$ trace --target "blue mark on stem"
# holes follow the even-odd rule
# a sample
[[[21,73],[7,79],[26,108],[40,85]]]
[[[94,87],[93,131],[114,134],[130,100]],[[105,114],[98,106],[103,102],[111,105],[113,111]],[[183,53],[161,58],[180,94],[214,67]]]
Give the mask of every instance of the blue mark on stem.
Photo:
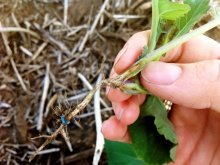
[[[63,114],[60,118],[63,125],[67,125],[71,122],[70,121],[66,119],[64,115]]]

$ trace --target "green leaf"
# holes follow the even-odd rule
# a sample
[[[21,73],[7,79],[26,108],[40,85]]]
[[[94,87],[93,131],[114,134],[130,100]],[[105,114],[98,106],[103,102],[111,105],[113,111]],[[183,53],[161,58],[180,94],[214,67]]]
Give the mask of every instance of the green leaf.
[[[108,164],[111,165],[146,165],[146,163],[138,157],[136,153],[135,152],[134,148],[131,144],[119,142],[109,141],[110,140],[105,140],[105,150],[107,154],[108,160]]]
[[[141,116],[143,117],[147,116],[151,116],[155,118],[155,120],[154,122],[156,126],[159,133],[159,134],[163,135],[166,139],[175,144],[177,144],[177,141],[175,132],[172,124],[168,118],[167,113],[167,112],[163,103],[160,98],[151,95],[147,97],[147,100],[143,105],[141,109]]]
[[[163,103],[160,98],[150,95],[152,96],[148,96],[147,99],[141,108],[141,115],[142,121],[146,122],[146,120],[143,120],[147,117],[152,117],[154,118],[154,122],[157,133],[161,135],[163,138],[163,142],[169,142],[170,144],[168,149],[167,150],[166,145],[162,145],[162,149],[161,147],[160,149],[162,152],[165,147],[166,149],[166,154],[168,154],[166,158],[171,158],[173,161],[175,157],[175,148],[178,142],[177,139],[174,128],[172,124],[168,118],[167,113],[167,112]],[[134,144],[138,143],[139,139],[137,138],[133,138],[133,136],[138,136],[138,135],[140,131],[136,128],[133,130],[136,132],[131,132],[132,141]],[[147,145],[149,145],[149,141],[150,142],[154,139],[148,139],[148,144],[144,144]],[[145,132],[149,129],[148,127],[149,125],[148,123]],[[144,129],[143,132],[140,134],[144,134]],[[142,144],[138,146],[141,147]],[[134,130],[138,130],[137,132]],[[161,151],[157,151],[158,153]],[[138,126],[141,127],[141,125]],[[154,144],[155,146],[157,145],[155,144]],[[156,136],[156,131],[155,134]],[[154,154],[157,155],[159,154]]]
[[[208,10],[209,8],[209,0],[185,0],[184,3],[189,5],[191,8],[191,9],[185,17],[179,18],[176,22],[177,27],[179,31],[176,36],[177,37],[187,33],[201,18]]]
[[[159,3],[159,8],[160,18],[163,19],[172,20],[176,20],[178,18],[182,17],[190,11],[190,6],[186,4],[182,4],[173,2],[171,2],[168,0],[160,0]]]
[[[131,133],[132,144],[136,153],[147,165],[168,163],[172,161],[171,154],[170,152],[172,148],[176,146],[176,144],[174,144],[168,140],[166,140],[164,136],[159,134],[157,129],[154,123],[154,117],[152,117],[148,116],[140,119],[134,123],[134,124],[129,127],[130,135]]]

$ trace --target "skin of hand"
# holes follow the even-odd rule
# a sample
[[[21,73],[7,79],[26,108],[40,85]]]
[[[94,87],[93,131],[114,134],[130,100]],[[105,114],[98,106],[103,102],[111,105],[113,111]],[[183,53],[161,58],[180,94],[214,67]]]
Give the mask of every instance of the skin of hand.
[[[220,44],[217,42],[203,35],[189,41],[167,53],[161,61],[149,63],[141,73],[140,79],[143,86],[155,95],[165,99],[170,100],[174,104],[169,115],[175,129],[179,143],[177,148],[176,159],[172,164],[179,165],[192,165],[196,164],[205,165],[220,165],[220,59]],[[117,89],[107,88],[107,96],[112,103],[115,115],[104,122],[102,127],[102,131],[105,138],[115,141],[120,141],[129,142],[129,134],[127,130],[128,125],[134,123],[140,112],[140,106],[144,101],[146,96],[142,95],[126,95]],[[122,73],[127,69],[135,62],[148,41],[150,31],[144,31],[136,34],[131,37],[117,56],[110,75],[111,78]]]

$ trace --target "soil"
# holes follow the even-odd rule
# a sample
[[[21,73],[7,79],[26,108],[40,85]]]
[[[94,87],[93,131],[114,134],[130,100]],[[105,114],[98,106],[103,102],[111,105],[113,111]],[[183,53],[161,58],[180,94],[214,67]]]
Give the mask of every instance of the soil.
[[[64,21],[64,3],[60,0],[0,0],[0,18],[1,26],[6,27],[15,27],[18,29],[0,35],[0,164],[28,164],[28,159],[45,140],[44,135],[49,135],[58,128],[60,121],[60,116],[76,106],[83,98],[89,90],[79,77],[79,73],[83,75],[91,85],[95,85],[98,75],[104,75],[108,77],[111,68],[116,55],[130,36],[139,31],[145,30],[150,28],[151,9],[149,1],[143,0],[127,0],[110,1],[100,19],[93,33],[91,33],[82,51],[79,48],[87,32],[91,27],[96,18],[98,12],[103,4],[103,0],[69,0],[68,4],[67,21]],[[68,148],[65,141],[62,136],[58,136],[52,143],[48,145],[45,149],[56,149],[56,152],[48,152],[47,154],[39,155],[29,164],[69,164],[83,165],[92,164],[96,138],[96,132],[94,114],[94,106],[91,102],[82,113],[77,116],[67,127],[67,132],[73,149],[72,153]],[[105,97],[105,90],[101,90],[101,96],[108,106],[108,108],[101,105],[103,121],[112,115],[111,105]],[[207,34],[220,42],[219,30],[220,29],[216,28]],[[39,111],[42,104],[44,117],[43,115],[42,129],[38,131]],[[46,75],[49,75],[49,84],[45,99],[46,100],[42,100]],[[121,19],[116,18],[119,14],[124,15],[135,15],[140,17],[135,19],[126,19],[125,16]],[[36,33],[38,37],[19,31],[19,28],[27,29]],[[105,153],[103,153],[99,164],[107,164]],[[4,43],[3,36],[5,37],[8,44]],[[209,17],[204,19],[202,23],[211,18]],[[53,104],[50,102],[57,96]],[[45,112],[49,110],[48,116]]]

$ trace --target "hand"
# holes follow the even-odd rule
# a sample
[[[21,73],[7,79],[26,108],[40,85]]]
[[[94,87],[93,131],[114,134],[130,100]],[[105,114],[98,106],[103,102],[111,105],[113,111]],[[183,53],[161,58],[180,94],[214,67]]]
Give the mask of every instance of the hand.
[[[181,165],[197,164],[204,165],[210,164],[215,165],[219,165],[220,161],[220,59],[220,44],[209,38],[204,36],[200,36],[191,40],[169,52],[161,62],[151,62],[141,73],[141,82],[143,86],[155,95],[168,100],[174,103],[171,111],[170,118],[175,128],[179,142],[177,150],[176,160],[174,164]],[[139,106],[144,102],[146,96],[142,95],[137,95],[133,96],[127,95],[116,89],[108,88],[107,95],[112,104],[115,115],[103,123],[102,130],[105,138],[116,141],[122,141],[129,142],[129,134],[127,130],[127,126],[133,123],[137,119],[140,112]],[[116,58],[114,66],[112,69],[110,77],[113,77],[124,72],[127,69],[137,60],[143,48],[147,43],[150,32],[140,32],[132,36],[125,45]]]

